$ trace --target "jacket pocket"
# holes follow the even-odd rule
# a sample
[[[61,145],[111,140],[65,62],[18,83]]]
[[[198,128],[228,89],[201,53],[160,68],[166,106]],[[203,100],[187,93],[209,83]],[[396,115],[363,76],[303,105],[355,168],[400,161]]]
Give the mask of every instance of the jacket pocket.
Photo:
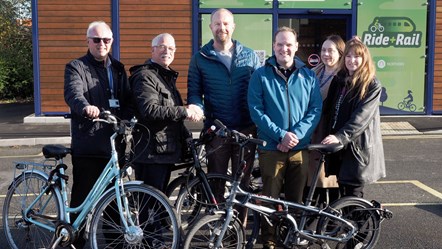
[[[352,153],[354,157],[357,161],[359,165],[363,166],[367,166],[369,164],[370,154],[370,148],[364,143],[359,144],[355,142],[351,142],[350,146]]]
[[[174,101],[170,92],[164,89],[160,89],[159,95],[160,99],[160,101],[161,105],[166,106],[174,106]]]
[[[162,131],[155,133],[155,138],[156,144],[155,149],[157,154],[170,154],[175,152],[177,148],[177,142],[175,138],[175,137],[170,135],[169,132]]]

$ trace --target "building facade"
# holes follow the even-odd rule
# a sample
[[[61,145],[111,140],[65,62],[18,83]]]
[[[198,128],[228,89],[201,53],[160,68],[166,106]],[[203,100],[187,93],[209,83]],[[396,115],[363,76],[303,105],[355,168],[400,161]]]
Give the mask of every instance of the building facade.
[[[235,14],[236,29],[233,37],[255,50],[263,61],[272,54],[272,35],[279,26],[289,26],[298,30],[300,47],[297,55],[311,67],[320,62],[319,54],[322,41],[330,34],[339,34],[346,40],[355,35],[360,36],[364,43],[369,47],[376,65],[377,77],[381,80],[384,90],[380,105],[382,115],[442,115],[442,46],[438,45],[442,39],[442,29],[435,24],[442,22],[442,0],[423,1],[419,0],[326,0],[320,1],[302,0],[206,0],[202,1],[192,0],[88,0],[69,1],[65,0],[32,0],[33,20],[35,115],[39,116],[60,115],[70,112],[63,99],[64,69],[66,63],[87,53],[86,30],[89,23],[98,20],[103,20],[111,25],[114,35],[112,54],[126,65],[126,70],[134,65],[143,63],[150,55],[150,43],[153,37],[162,32],[170,33],[175,36],[177,48],[174,63],[170,66],[180,73],[177,84],[185,99],[187,91],[187,74],[188,64],[192,55],[212,37],[209,27],[210,13],[217,8],[227,8]],[[408,103],[411,96],[413,101]]]

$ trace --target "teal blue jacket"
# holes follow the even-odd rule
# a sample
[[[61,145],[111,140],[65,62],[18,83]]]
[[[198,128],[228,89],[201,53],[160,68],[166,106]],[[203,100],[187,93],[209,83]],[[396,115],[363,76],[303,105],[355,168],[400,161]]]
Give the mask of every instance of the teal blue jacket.
[[[307,68],[305,64],[295,57],[295,62],[296,70],[292,73],[288,79],[278,70],[275,55],[266,60],[265,65],[254,72],[249,83],[248,98],[248,103],[252,120],[257,125],[259,138],[267,142],[266,147],[260,146],[260,149],[269,150],[277,150],[277,145],[289,130],[299,138],[299,144],[292,149],[299,150],[304,149],[306,145],[310,143],[311,136],[320,119],[322,104],[318,81],[314,72]]]
[[[204,124],[205,128],[210,127],[215,119],[219,119],[222,122],[230,129],[240,130],[253,125],[249,112],[247,101],[247,92],[250,77],[255,70],[260,67],[259,59],[253,50],[244,46],[237,41],[233,41],[235,45],[235,49],[232,56],[232,61],[230,70],[219,60],[215,53],[213,45],[213,39],[210,42],[203,46],[201,50],[192,57],[189,67],[188,76],[188,83],[187,104],[195,104],[203,108],[206,119]]]

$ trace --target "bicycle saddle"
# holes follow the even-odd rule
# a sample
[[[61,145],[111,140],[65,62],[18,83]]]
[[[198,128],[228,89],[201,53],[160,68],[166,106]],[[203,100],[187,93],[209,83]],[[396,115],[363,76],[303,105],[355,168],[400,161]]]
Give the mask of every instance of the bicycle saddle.
[[[45,145],[42,149],[43,154],[45,158],[54,158],[58,160],[65,157],[66,155],[71,153],[71,148],[68,148],[62,145]]]
[[[334,144],[311,144],[307,145],[307,150],[314,150],[319,152],[322,154],[331,154],[336,152],[342,149],[343,147],[344,146],[340,143],[336,143]]]

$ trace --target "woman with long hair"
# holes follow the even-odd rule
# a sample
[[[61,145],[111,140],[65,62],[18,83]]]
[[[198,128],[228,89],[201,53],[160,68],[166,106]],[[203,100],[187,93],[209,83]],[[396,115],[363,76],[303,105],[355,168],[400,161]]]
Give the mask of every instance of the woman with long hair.
[[[324,103],[323,113],[327,127],[328,135],[322,140],[322,144],[340,143],[344,145],[344,149],[329,156],[326,161],[326,174],[333,174],[337,175],[341,196],[354,196],[363,197],[363,190],[364,186],[386,176],[385,164],[380,124],[379,100],[381,95],[381,84],[375,76],[375,67],[370,53],[366,45],[364,45],[358,37],[354,37],[346,43],[344,54],[340,62],[340,70],[332,82],[326,99]]]

